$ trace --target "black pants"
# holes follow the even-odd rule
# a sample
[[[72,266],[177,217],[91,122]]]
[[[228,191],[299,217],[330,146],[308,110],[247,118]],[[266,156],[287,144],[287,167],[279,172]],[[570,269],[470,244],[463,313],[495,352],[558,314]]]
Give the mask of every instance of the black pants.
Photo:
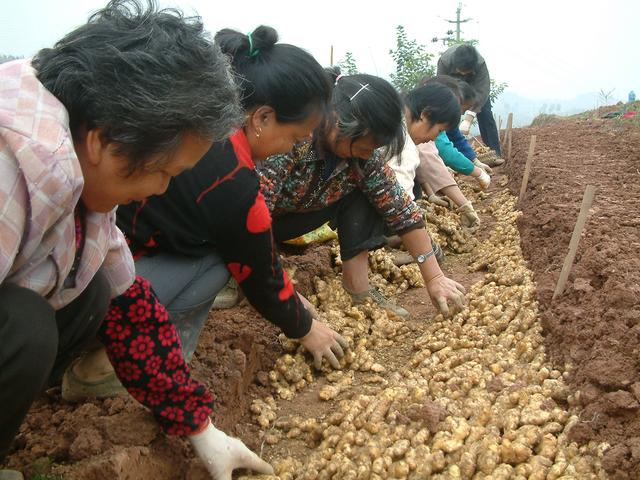
[[[501,150],[497,127],[493,116],[491,100],[488,98],[481,110],[477,115],[478,125],[482,139],[485,144],[499,155],[501,155]]]
[[[301,213],[291,213],[273,218],[273,229],[275,240],[279,242],[294,238],[314,230],[329,221],[335,228],[337,225],[342,260],[348,260],[363,252],[382,247],[386,243],[385,234],[389,233],[383,219],[360,190],[355,190],[336,202],[321,210]]]
[[[16,434],[32,403],[47,385],[58,382],[69,363],[80,353],[87,342],[93,339],[106,314],[109,302],[110,288],[104,275],[98,273],[81,295],[63,309],[55,311],[43,297],[31,290],[14,285],[6,284],[0,286],[0,464],[3,461]]]

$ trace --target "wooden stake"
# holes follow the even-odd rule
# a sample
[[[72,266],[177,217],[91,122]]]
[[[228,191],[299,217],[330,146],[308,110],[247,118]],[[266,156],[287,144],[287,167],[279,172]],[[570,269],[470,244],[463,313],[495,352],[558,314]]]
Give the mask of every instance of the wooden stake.
[[[508,162],[511,158],[512,146],[512,126],[513,114],[509,112],[507,123],[507,130],[505,142],[509,142],[507,144],[507,160]]]
[[[504,147],[502,148],[506,150],[508,135],[509,131],[510,117],[512,120],[512,117],[508,116],[507,119],[503,136],[501,145]]]
[[[331,45],[330,50],[330,66],[332,66],[334,65],[333,61],[334,57],[334,49],[333,45]]]
[[[471,141],[475,141],[479,147],[483,148],[486,146],[474,136],[470,138],[473,140]]]
[[[531,137],[529,150],[527,160],[525,166],[521,187],[519,195],[518,202],[522,202],[525,194],[530,173],[530,170],[534,153],[536,141],[536,135],[532,135]]]
[[[501,116],[498,116],[498,130],[499,142],[501,142],[500,135],[501,137],[501,132],[502,120]]]
[[[569,250],[564,262],[552,299],[553,300],[563,292],[576,254],[578,245],[587,217],[590,208],[592,204],[595,192],[595,186],[589,185],[586,188],[582,201],[581,207],[576,224],[573,231],[569,246]]]

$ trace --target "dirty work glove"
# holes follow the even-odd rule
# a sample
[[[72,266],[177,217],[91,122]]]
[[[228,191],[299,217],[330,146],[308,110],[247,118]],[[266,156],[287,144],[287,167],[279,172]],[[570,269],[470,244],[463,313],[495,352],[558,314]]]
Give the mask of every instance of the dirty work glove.
[[[233,470],[239,468],[247,468],[259,473],[272,475],[274,472],[272,467],[244,445],[239,439],[231,437],[216,428],[208,418],[208,426],[201,432],[188,437],[196,453],[210,473],[212,480],[231,480]]]
[[[472,206],[471,202],[467,202],[467,203],[457,208],[457,212],[460,216],[460,221],[463,227],[472,228],[479,225],[480,221],[478,216]]]
[[[453,303],[454,311],[459,311],[463,309],[465,302],[465,289],[462,285],[455,281],[446,277],[442,272],[429,280],[425,282],[430,298],[434,306],[446,317],[452,312],[449,308],[448,304],[449,300]]]
[[[473,160],[474,167],[475,166],[483,170],[488,174],[490,175],[493,173],[492,170],[489,165],[486,164],[482,162],[477,158]]]
[[[472,111],[466,110],[463,119],[459,127],[460,132],[464,135],[468,135],[471,127],[476,117],[476,113]]]
[[[480,175],[476,177],[475,178],[479,185],[482,190],[486,190],[489,186],[491,182],[491,178],[485,171],[481,169],[480,171]]]
[[[451,208],[451,204],[447,201],[446,197],[442,197],[434,193],[434,194],[429,195],[427,198],[428,202],[447,208]]]

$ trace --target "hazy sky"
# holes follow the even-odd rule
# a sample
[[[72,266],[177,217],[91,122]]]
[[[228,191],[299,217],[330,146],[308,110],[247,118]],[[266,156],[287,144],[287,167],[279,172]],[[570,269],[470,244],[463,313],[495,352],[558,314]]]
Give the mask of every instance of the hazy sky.
[[[485,58],[492,78],[509,84],[509,90],[527,97],[569,99],[581,93],[615,89],[614,98],[625,98],[632,88],[640,97],[640,0],[610,0],[606,2],[593,2],[585,0],[468,0],[462,3],[462,18],[473,18],[462,27],[464,37],[479,39],[478,49]],[[361,71],[387,77],[395,68],[389,50],[395,46],[395,26],[403,24],[409,36],[437,55],[444,48],[431,42],[432,37],[442,37],[451,26],[444,19],[454,19],[458,0],[416,1],[302,0],[294,1],[161,0],[161,6],[178,6],[188,13],[196,12],[203,17],[206,26],[212,33],[227,26],[248,32],[260,24],[270,25],[278,29],[282,41],[306,48],[324,65],[329,65],[331,44],[334,46],[334,61],[340,60],[348,50],[352,52]],[[40,48],[51,45],[67,32],[86,21],[88,14],[106,4],[106,0],[3,0],[0,22],[0,53],[29,56]]]

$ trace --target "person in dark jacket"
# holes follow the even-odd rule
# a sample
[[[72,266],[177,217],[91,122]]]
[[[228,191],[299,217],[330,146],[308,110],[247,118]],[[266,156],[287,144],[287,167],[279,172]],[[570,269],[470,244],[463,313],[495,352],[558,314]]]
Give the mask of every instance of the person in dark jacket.
[[[501,155],[500,143],[496,124],[491,110],[492,106],[490,98],[490,76],[485,60],[472,45],[464,44],[458,44],[451,47],[444,52],[438,61],[437,68],[437,75],[448,75],[463,80],[472,86],[476,92],[476,100],[473,106],[464,113],[470,125],[473,117],[477,117],[478,124],[483,142],[499,156]]]

